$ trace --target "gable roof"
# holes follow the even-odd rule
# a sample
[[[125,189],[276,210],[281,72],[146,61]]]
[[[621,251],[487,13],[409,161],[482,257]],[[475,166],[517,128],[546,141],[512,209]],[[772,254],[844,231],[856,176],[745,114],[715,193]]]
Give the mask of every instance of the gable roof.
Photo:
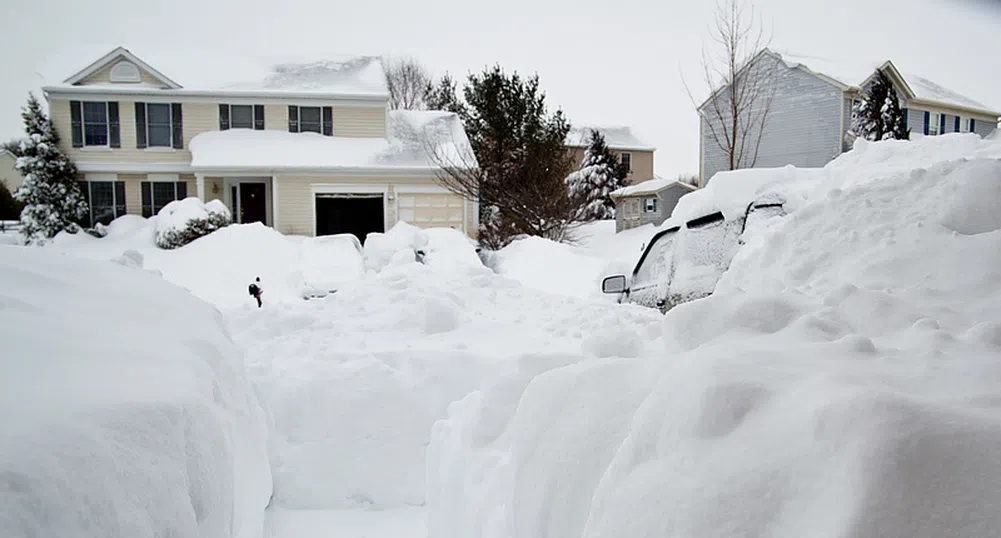
[[[1001,112],[992,110],[985,105],[981,103],[931,81],[926,78],[910,73],[902,73],[891,60],[886,62],[877,68],[887,73],[891,79],[903,92],[908,100],[914,100],[934,104],[939,104],[995,116],[1001,116]],[[861,83],[863,87],[869,83],[875,75],[875,71]]]
[[[117,46],[93,62],[94,56],[109,49],[84,46],[62,51],[51,56],[38,68],[46,88],[83,90],[148,91],[137,84],[104,84],[74,85],[120,58],[127,59],[163,82],[167,90],[177,92],[271,94],[347,95],[365,97],[388,97],[381,59],[373,56],[328,55],[323,57],[297,55],[277,52],[253,54],[233,49],[197,47],[180,45],[167,47],[145,46],[140,50]]]
[[[609,194],[611,198],[620,198],[632,196],[655,194],[672,187],[679,187],[689,192],[697,190],[699,188],[680,181],[656,177],[654,179],[648,180],[643,182],[618,189]]]
[[[645,143],[635,136],[628,126],[585,126],[574,127],[568,132],[565,143],[567,147],[586,148],[589,144],[591,130],[595,130],[602,134],[608,147],[615,150],[656,151],[655,147]]]
[[[180,89],[180,85],[164,75],[123,47],[119,46],[106,54],[86,67],[75,73],[63,81],[64,84],[74,85],[84,80],[91,75],[110,65],[114,62],[123,59],[134,63],[139,69],[144,70],[161,82],[168,88],[173,89]]]
[[[189,146],[192,154],[191,168],[203,170],[347,170],[416,170],[431,171],[439,169],[440,165],[453,163],[468,166],[476,166],[470,145],[457,115],[449,112],[394,110],[388,113],[387,138],[356,138],[324,136],[316,133],[290,133],[279,130],[234,129],[201,133],[192,138]]]

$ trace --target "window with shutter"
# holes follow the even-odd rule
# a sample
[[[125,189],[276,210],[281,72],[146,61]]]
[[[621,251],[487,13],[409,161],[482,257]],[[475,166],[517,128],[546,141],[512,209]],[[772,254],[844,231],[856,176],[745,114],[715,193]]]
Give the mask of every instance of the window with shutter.
[[[294,105],[288,105],[288,128],[289,132],[295,133],[299,133],[299,122],[298,107]]]
[[[147,144],[149,148],[168,148],[172,146],[171,127],[171,112],[170,105],[165,103],[147,103],[146,108],[147,132]]]
[[[322,134],[326,136],[333,136],[332,127],[332,107],[326,106],[322,108]]]
[[[946,132],[946,115],[944,114],[940,114],[939,117],[939,134],[945,134]]]
[[[153,215],[152,206],[152,183],[148,181],[144,181],[140,183],[141,189],[142,216],[147,219]]]
[[[110,148],[121,148],[120,137],[119,112],[119,106],[118,102],[107,102],[108,118],[109,142]]]
[[[72,147],[77,148],[83,147],[82,106],[81,101],[70,101],[71,123],[71,133]]]
[[[108,103],[104,102],[82,102],[83,114],[83,128],[84,146],[109,146],[108,114]]]
[[[969,121],[969,131],[971,132],[975,132],[975,121],[972,117]]]
[[[228,130],[230,127],[230,119],[229,117],[230,109],[229,105],[223,104],[219,104],[219,131]]]
[[[957,133],[961,131],[961,120],[959,116],[954,117],[954,132],[958,132]]]
[[[320,107],[302,107],[299,108],[299,132],[314,132],[319,134],[322,133],[322,116]]]
[[[263,105],[254,105],[254,130],[265,130],[265,114]]]
[[[114,188],[115,186],[115,217],[117,218],[127,214],[126,199],[126,191],[125,182],[121,181],[115,181]]]
[[[234,129],[254,129],[254,111],[252,105],[229,105],[231,122],[231,127]]]

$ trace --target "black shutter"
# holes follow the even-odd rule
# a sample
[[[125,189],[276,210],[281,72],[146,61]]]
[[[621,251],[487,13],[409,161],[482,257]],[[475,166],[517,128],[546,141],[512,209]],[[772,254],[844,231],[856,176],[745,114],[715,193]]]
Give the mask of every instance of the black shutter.
[[[82,113],[82,105],[80,101],[70,101],[71,123],[71,129],[72,147],[77,148],[83,147],[83,136]]]
[[[955,116],[954,127],[954,132],[958,132],[957,133],[961,131],[960,123],[961,121],[959,116]]]
[[[937,134],[941,135],[946,133],[946,115],[944,114],[940,114],[939,125],[939,133]]]
[[[265,130],[265,120],[264,105],[253,105],[254,123],[254,130]]]
[[[930,112],[925,110],[924,115],[924,127],[923,134],[925,135],[929,135],[930,116]]]
[[[323,135],[328,136],[333,136],[332,127],[332,107],[328,106],[324,106],[322,109],[322,131]]]
[[[223,104],[219,104],[219,130],[228,130],[230,127],[229,109],[229,105]]]
[[[907,108],[903,108],[902,111],[903,118],[905,130],[908,126],[908,115],[909,113]]]
[[[975,132],[975,120],[971,118],[969,124],[969,128],[970,132]]]
[[[119,108],[119,102],[108,102],[107,104],[109,128],[109,146],[112,148],[121,148],[120,137]]]
[[[148,181],[143,181],[141,184],[141,194],[142,216],[149,219],[152,215],[152,184]]]
[[[79,224],[87,228],[92,227],[92,210],[90,200],[90,183],[85,181],[78,181],[81,193],[88,208],[86,215],[80,220]]]
[[[115,218],[121,217],[127,213],[125,187],[125,182],[121,181],[116,181],[114,184],[115,208]]]
[[[176,200],[184,200],[187,196],[187,183],[184,181],[180,181],[176,183]]]
[[[294,105],[288,105],[288,116],[289,132],[294,133],[299,133],[299,128],[298,107]]]
[[[183,123],[182,118],[182,107],[180,103],[171,103],[172,113],[171,115],[172,121],[173,149],[183,149],[183,134],[182,127]]]
[[[135,104],[136,128],[136,147],[142,149],[147,147],[146,109],[145,107],[145,103],[137,102]]]

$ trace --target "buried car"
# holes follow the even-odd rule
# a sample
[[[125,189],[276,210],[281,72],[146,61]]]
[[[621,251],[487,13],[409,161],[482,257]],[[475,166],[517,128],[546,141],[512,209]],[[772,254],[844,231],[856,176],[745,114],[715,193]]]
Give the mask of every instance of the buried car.
[[[734,218],[726,218],[723,212],[717,211],[662,230],[653,237],[637,263],[630,277],[619,275],[606,277],[602,283],[602,292],[610,294],[619,294],[619,301],[659,309],[664,313],[677,305],[711,295],[718,281],[743,243],[742,237],[748,229],[753,229],[771,219],[785,215],[784,201],[776,195],[759,199],[749,204],[743,213]]]
[[[361,277],[365,272],[362,245],[354,234],[336,234],[311,238],[303,238],[304,243],[300,256],[302,287],[302,298],[306,300],[321,298],[336,292],[344,284]]]

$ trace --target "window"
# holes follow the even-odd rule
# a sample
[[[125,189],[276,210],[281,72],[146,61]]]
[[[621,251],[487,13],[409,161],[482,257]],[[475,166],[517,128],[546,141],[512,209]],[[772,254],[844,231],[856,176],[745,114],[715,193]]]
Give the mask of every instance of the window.
[[[939,134],[939,120],[940,118],[938,114],[931,114],[927,116],[928,125],[927,134],[931,136]]]
[[[632,171],[631,162],[631,154],[628,152],[622,152],[620,155],[620,161],[630,172]]]
[[[299,107],[300,123],[300,132],[310,132],[321,133],[322,131],[321,118],[321,112],[320,107]]]
[[[264,105],[237,105],[219,104],[219,130],[238,129],[249,129],[264,130]]]
[[[106,102],[83,102],[83,118],[84,146],[108,146],[109,142],[108,129],[108,111]]]
[[[653,213],[657,212],[657,205],[658,199],[655,197],[651,198],[644,198],[644,207],[643,209],[644,213]]]
[[[115,219],[126,214],[125,197],[125,183],[120,181],[91,181],[83,184],[85,190],[84,194],[88,201],[90,212],[87,225],[91,227],[99,223],[107,226]]]
[[[171,147],[172,138],[171,133],[171,108],[169,104],[161,103],[147,103],[147,135],[148,147]]]
[[[143,181],[141,185],[142,209],[142,215],[147,218],[157,214],[161,210],[172,201],[187,198],[187,184],[183,181]]]
[[[333,136],[332,127],[332,107],[327,106],[321,107],[289,105],[288,110],[289,132],[313,132],[329,136]]]
[[[975,132],[975,120],[972,118],[970,118],[969,121],[969,131],[971,132]]]

